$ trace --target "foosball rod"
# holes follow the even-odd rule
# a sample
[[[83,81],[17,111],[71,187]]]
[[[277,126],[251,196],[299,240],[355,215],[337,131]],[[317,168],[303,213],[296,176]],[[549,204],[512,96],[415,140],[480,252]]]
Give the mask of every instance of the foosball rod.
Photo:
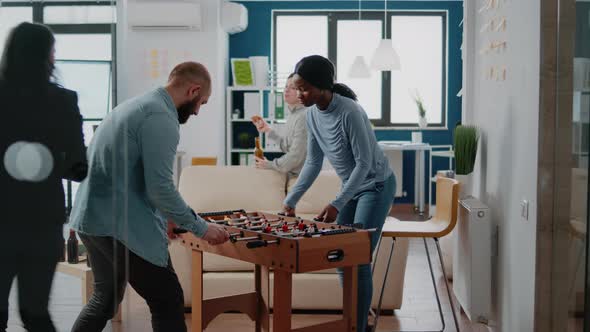
[[[260,240],[260,237],[258,236],[254,236],[250,237],[246,237],[234,238],[235,239],[231,242],[235,242],[248,241]]]

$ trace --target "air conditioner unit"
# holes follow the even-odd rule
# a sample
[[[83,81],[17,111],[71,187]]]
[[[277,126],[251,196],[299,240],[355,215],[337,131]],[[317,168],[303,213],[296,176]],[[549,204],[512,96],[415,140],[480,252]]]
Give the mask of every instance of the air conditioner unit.
[[[181,2],[169,1],[145,1],[137,0],[128,2],[127,15],[128,24],[132,29],[141,30],[201,30],[201,8],[200,3],[193,1],[185,1]]]
[[[221,24],[225,31],[231,34],[239,33],[243,31],[247,28],[248,24],[248,13],[247,9],[244,5],[236,3],[230,2],[226,2],[222,5],[221,16]]]

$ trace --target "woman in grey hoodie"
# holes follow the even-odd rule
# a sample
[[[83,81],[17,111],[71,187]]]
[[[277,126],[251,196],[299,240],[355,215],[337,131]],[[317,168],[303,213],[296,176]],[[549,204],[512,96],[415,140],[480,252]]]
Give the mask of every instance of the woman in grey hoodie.
[[[257,129],[261,133],[266,133],[268,138],[275,141],[278,141],[281,151],[285,153],[284,155],[271,161],[255,157],[257,168],[270,169],[286,174],[291,178],[296,178],[303,167],[306,155],[307,139],[306,116],[307,108],[300,103],[297,96],[297,91],[293,83],[293,73],[288,78],[284,92],[284,97],[289,113],[286,123],[285,132],[281,135],[274,130],[260,117],[254,117],[252,120]]]

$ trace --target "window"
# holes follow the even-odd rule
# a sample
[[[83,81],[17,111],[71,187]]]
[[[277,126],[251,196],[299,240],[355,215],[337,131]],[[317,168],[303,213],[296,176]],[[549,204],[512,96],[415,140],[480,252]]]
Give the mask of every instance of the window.
[[[74,5],[75,6],[53,6],[45,8],[43,14],[45,24],[108,24],[116,22],[116,11],[113,6]]]
[[[78,95],[78,105],[82,115],[85,120],[98,120],[105,117],[111,107],[111,65],[109,61],[87,61],[65,60],[56,60],[56,71],[57,81],[62,85],[66,87],[74,87]]]
[[[56,41],[55,45],[56,51],[55,58],[62,60],[105,60],[110,61],[112,58],[112,39],[110,34],[76,34],[55,34]]]
[[[350,87],[358,95],[358,100],[370,119],[380,119],[382,107],[382,77],[378,73],[373,72],[370,78],[348,78],[348,72],[356,56],[362,55],[368,63],[373,52],[377,47],[380,41],[380,35],[382,28],[382,22],[378,20],[338,20],[337,32],[341,36],[348,36],[361,35],[367,37],[361,38],[337,38],[337,71],[336,75],[339,79]]]
[[[414,97],[418,94],[423,101],[427,114],[427,120],[431,123],[440,124],[444,122],[442,109],[444,100],[443,81],[444,66],[440,66],[444,60],[443,56],[442,22],[442,16],[419,16],[415,15],[407,16],[391,16],[391,30],[392,42],[402,62],[400,71],[392,71],[391,76],[391,96],[392,104],[390,116],[391,123],[400,125],[417,123],[419,118]]]
[[[297,62],[303,57],[309,55],[316,54],[324,56],[328,56],[328,16],[286,15],[276,17],[276,21],[275,25],[276,29],[275,49],[276,53],[277,86],[281,87],[285,86],[287,77],[292,73]],[[297,42],[305,36],[314,35],[314,38],[306,39],[305,43]]]
[[[387,18],[387,31],[384,31],[384,12],[363,12],[360,20],[356,11],[315,12],[296,12],[274,11],[273,62],[277,69],[278,86],[282,86],[281,77],[285,77],[302,57],[313,54],[326,55],[336,66],[336,81],[349,85],[357,94],[360,102],[374,125],[385,127],[417,127],[419,118],[414,97],[420,96],[426,108],[429,127],[446,127],[446,32],[446,11],[409,11],[389,12]],[[387,72],[371,71],[371,78],[348,78],[348,71],[355,57],[359,55],[363,56],[368,64],[374,51],[385,34],[386,38],[391,38],[394,46],[400,57],[401,67],[400,71]],[[305,43],[301,42],[302,38],[313,34],[314,38],[305,38]]]
[[[11,29],[22,22],[33,22],[33,11],[30,6],[26,7],[5,7],[0,4],[0,50],[3,50],[6,40]]]

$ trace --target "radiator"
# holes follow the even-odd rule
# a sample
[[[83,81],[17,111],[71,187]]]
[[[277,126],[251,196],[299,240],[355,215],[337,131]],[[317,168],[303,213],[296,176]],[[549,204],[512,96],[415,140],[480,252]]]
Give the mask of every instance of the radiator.
[[[460,201],[459,208],[459,215],[455,232],[453,275],[453,290],[457,299],[467,316],[472,322],[487,324],[491,314],[491,275],[492,253],[492,228],[489,209],[486,205],[474,198],[468,198]]]

